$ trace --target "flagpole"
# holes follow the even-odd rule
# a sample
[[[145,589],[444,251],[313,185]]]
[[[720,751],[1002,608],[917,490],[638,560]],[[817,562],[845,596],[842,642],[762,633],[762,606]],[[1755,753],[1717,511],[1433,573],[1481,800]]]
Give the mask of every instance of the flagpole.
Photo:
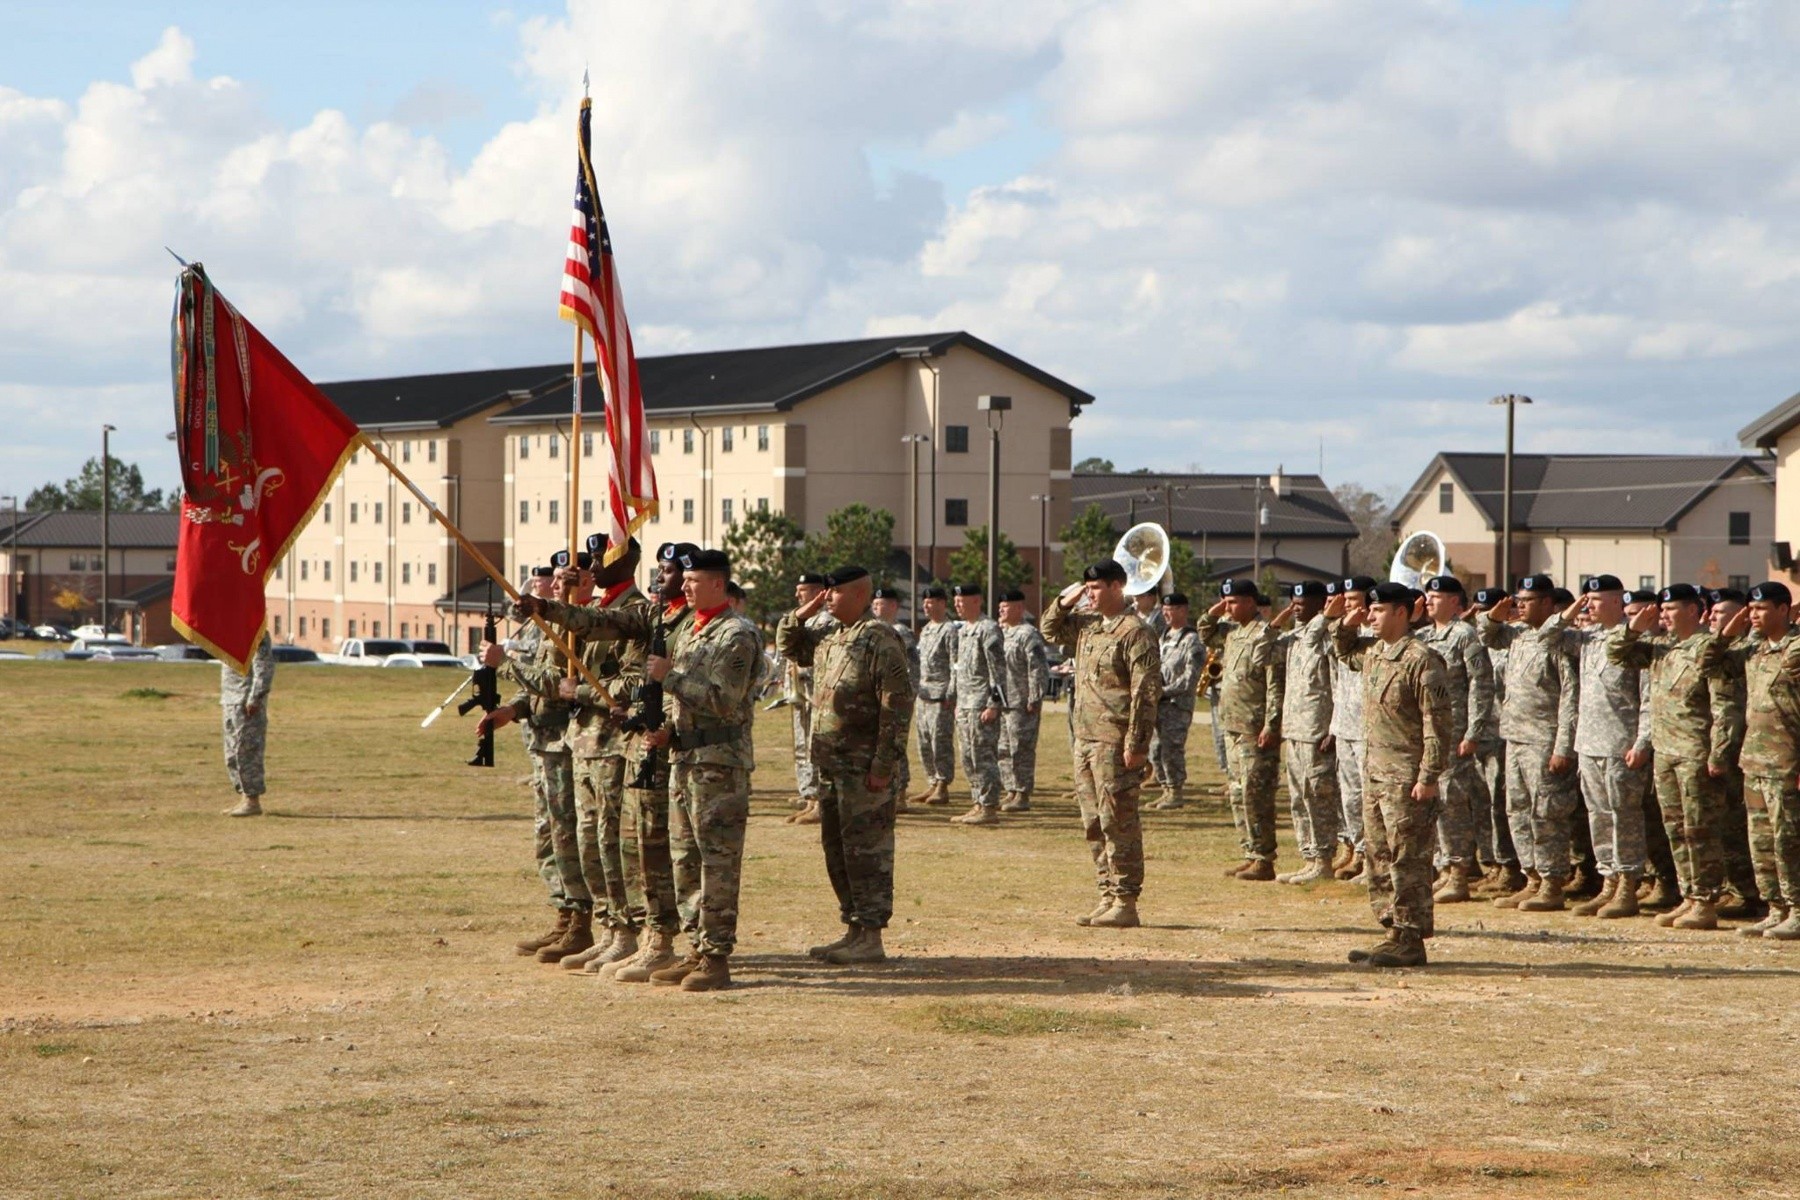
[[[516,602],[521,599],[520,594],[507,578],[462,532],[426,493],[415,483],[367,436],[359,433],[355,440],[395,477],[456,540],[482,570],[499,585],[508,598]],[[531,619],[563,654],[567,660],[596,693],[610,698],[610,693],[573,651],[567,641],[540,616],[534,614]]]
[[[568,511],[569,533],[569,561],[571,568],[577,567],[579,530],[577,517],[580,492],[582,425],[583,408],[582,402],[583,350],[582,330],[579,324],[574,325],[572,382],[573,402],[569,464],[569,490]],[[576,658],[570,657],[568,667],[568,678],[576,677]]]

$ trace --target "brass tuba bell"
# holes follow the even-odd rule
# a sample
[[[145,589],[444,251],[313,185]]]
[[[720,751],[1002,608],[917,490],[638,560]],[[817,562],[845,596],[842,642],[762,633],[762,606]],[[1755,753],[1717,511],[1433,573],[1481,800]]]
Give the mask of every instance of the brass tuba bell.
[[[1170,539],[1162,527],[1146,521],[1130,528],[1117,544],[1112,557],[1124,567],[1127,575],[1125,594],[1134,596],[1155,590],[1170,567]]]

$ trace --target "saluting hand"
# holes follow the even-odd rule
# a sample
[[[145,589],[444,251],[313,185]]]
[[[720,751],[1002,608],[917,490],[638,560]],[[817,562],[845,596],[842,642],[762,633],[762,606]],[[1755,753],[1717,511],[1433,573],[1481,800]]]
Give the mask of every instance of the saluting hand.
[[[1738,610],[1724,625],[1720,631],[1720,636],[1728,640],[1734,639],[1742,635],[1748,629],[1750,621],[1750,610],[1747,606]]]
[[[1227,600],[1222,597],[1208,609],[1208,615],[1217,618],[1225,614],[1227,607]]]
[[[1332,596],[1328,599],[1323,611],[1329,620],[1342,618],[1347,608],[1347,596],[1341,592]]]
[[[1591,593],[1584,593],[1566,608],[1562,614],[1566,623],[1574,624],[1582,613],[1589,610]]]
[[[1659,606],[1654,604],[1648,604],[1629,621],[1629,629],[1641,634],[1649,632],[1657,626],[1660,616]]]
[[[821,590],[804,604],[795,609],[795,614],[800,620],[805,620],[816,614],[824,608],[829,599],[829,590]]]
[[[1295,602],[1290,601],[1274,618],[1271,624],[1278,628],[1285,628],[1297,618],[1297,607]]]
[[[1510,621],[1514,614],[1515,608],[1514,599],[1510,594],[1503,597],[1493,605],[1489,612],[1491,619],[1502,622]]]

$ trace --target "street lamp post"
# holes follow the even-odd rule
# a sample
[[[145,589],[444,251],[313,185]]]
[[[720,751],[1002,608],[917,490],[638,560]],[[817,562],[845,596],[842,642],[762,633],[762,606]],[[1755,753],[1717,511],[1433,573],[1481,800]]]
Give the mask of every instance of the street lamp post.
[[[920,583],[917,559],[918,539],[918,493],[919,473],[918,450],[921,443],[931,441],[928,434],[905,434],[901,440],[910,447],[911,459],[908,530],[909,536],[909,576],[908,599],[911,626],[916,634],[919,626],[919,613],[918,594]],[[928,571],[927,578],[932,577],[932,572]]]
[[[18,615],[17,590],[17,540],[18,508],[16,495],[10,495],[4,498],[8,504],[9,520],[9,548],[8,567],[6,575],[7,603],[6,614],[9,620],[16,624]]]
[[[110,493],[111,467],[109,437],[116,427],[103,423],[102,432],[101,555],[102,559],[101,584],[100,623],[103,630],[110,631]]]
[[[928,575],[935,579],[937,566],[939,506],[938,495],[938,446],[941,440],[940,421],[940,369],[931,361],[934,351],[929,345],[900,347],[895,351],[896,357],[914,360],[932,373],[932,394],[930,408],[931,433],[926,439],[932,446],[929,466],[930,530],[929,544],[930,558]]]
[[[1260,581],[1262,566],[1262,526],[1266,522],[1267,514],[1262,501],[1263,479],[1259,475],[1255,481],[1252,519],[1253,523],[1253,549],[1252,582],[1253,586],[1260,589]]]
[[[1513,526],[1515,413],[1517,405],[1533,403],[1529,397],[1510,393],[1491,398],[1490,405],[1503,405],[1507,408],[1506,440],[1503,473],[1503,504],[1501,545],[1497,550],[1495,576],[1497,585],[1510,590],[1512,583],[1513,561]]]
[[[452,545],[452,555],[449,572],[450,580],[452,635],[450,645],[455,653],[462,654],[460,611],[460,547]],[[454,489],[451,502],[452,519],[457,528],[461,528],[460,499],[460,474],[446,474],[441,478]]]
[[[1000,491],[1000,432],[1005,413],[1012,407],[1011,397],[1000,395],[982,395],[977,397],[977,410],[985,414],[990,433],[989,456],[989,509],[986,574],[986,595],[992,611],[997,613],[997,550]]]
[[[1040,506],[1038,553],[1037,590],[1036,605],[1040,614],[1044,611],[1047,582],[1047,510],[1052,498],[1047,494],[1034,494],[1029,498]]]

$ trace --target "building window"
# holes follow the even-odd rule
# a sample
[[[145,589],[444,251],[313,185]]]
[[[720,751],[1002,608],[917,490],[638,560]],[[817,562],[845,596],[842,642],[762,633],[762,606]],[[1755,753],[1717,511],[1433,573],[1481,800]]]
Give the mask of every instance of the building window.
[[[593,524],[593,501],[590,499],[583,499],[582,504],[582,515],[581,519],[584,526]]]
[[[403,502],[402,511],[402,524],[410,524],[412,516],[412,507],[410,501]]]
[[[685,498],[682,502],[683,523],[688,524],[692,524],[694,520],[694,500]]]
[[[969,427],[965,425],[946,425],[945,430],[945,452],[950,453],[967,453],[969,448]]]
[[[649,447],[652,454],[660,453],[661,443],[660,430],[652,428],[649,432]]]
[[[300,560],[300,580],[304,582],[308,579],[308,573],[309,564],[308,560]]]
[[[274,574],[274,578],[280,581],[283,577],[284,569],[284,562],[276,564]],[[171,558],[170,569],[173,570],[173,560]]]
[[[1732,545],[1748,545],[1750,540],[1750,512],[1729,512],[1728,517],[1728,542]]]
[[[694,432],[691,428],[682,430],[683,454],[691,454],[694,449]]]
[[[349,571],[349,581],[353,583],[357,582],[359,577],[359,561],[352,560],[348,563]]]
[[[769,502],[767,497],[762,497],[758,499],[758,511],[766,514],[769,510]]]
[[[410,464],[412,456],[411,452],[412,446],[410,441],[405,441],[401,443],[401,454],[402,462]]]
[[[424,628],[424,635],[427,640],[435,640],[437,636],[435,624],[428,622]]]
[[[1454,509],[1454,484],[1448,481],[1439,484],[1438,493],[1439,513],[1452,513]]]
[[[721,428],[721,448],[722,452],[731,452],[734,448],[734,427],[726,426]]]
[[[968,525],[968,501],[964,499],[945,499],[945,525],[955,527],[962,527]]]
[[[522,588],[528,584],[530,577],[530,566],[522,563],[519,567],[519,586]]]
[[[297,633],[300,638],[304,639],[307,633],[307,625],[308,619],[305,617],[299,617],[298,622]]]
[[[370,626],[371,629],[370,636],[374,638],[380,638],[382,635],[382,627],[380,621],[371,621]]]
[[[525,500],[519,500],[519,507],[518,524],[525,524],[529,522],[529,501]]]
[[[350,523],[358,523],[359,519],[358,506],[355,502],[351,502],[348,507],[348,515]]]
[[[732,498],[723,498],[721,502],[721,511],[723,523],[728,526],[733,524],[734,505]]]
[[[1728,587],[1734,589],[1741,591],[1746,591],[1750,588],[1749,575],[1728,575]]]
[[[328,642],[331,638],[331,622],[329,618],[320,618],[320,631],[319,635],[321,639]]]
[[[323,520],[327,525],[332,521],[332,503],[328,501],[324,503],[322,511]]]
[[[529,458],[530,444],[530,440],[529,436],[520,436],[518,443],[518,459],[525,460]]]
[[[278,640],[282,634],[282,617],[276,614],[273,618],[273,634]]]
[[[594,450],[594,436],[592,432],[584,431],[582,437],[582,456],[585,458],[592,458]]]
[[[322,577],[324,581],[329,582],[332,578],[332,563],[330,559],[322,561]]]
[[[402,574],[401,583],[404,585],[410,584],[412,575],[410,563],[402,563]]]
[[[401,622],[399,628],[399,637],[403,639],[410,637],[410,627],[408,622]]]
[[[172,573],[176,570],[177,564],[177,557],[173,555],[166,556],[166,570]],[[277,563],[276,578],[281,578],[281,564]]]
[[[350,465],[354,465],[358,463],[360,455],[360,451],[353,451],[353,452],[349,460]]]
[[[1638,590],[1652,591],[1657,590],[1657,580],[1655,576],[1651,575],[1640,575],[1638,581]]]
[[[427,461],[431,463],[436,463],[438,459],[438,447],[436,439],[427,442]]]
[[[346,626],[347,632],[347,637],[353,638],[357,636],[357,621],[354,619],[349,619]]]
[[[374,523],[381,524],[384,519],[384,507],[383,503],[378,501],[374,503],[373,519]]]
[[[548,456],[553,459],[558,458],[560,453],[560,442],[561,438],[560,434],[547,435],[548,452]]]
[[[87,567],[86,555],[82,554],[70,555],[69,566],[69,570],[73,572],[78,571],[85,571]]]
[[[767,451],[769,448],[770,436],[770,427],[767,425],[759,425],[757,428],[757,451]]]
[[[373,580],[377,585],[383,582],[383,564],[378,561],[373,564]]]
[[[427,586],[435,586],[437,583],[437,563],[429,563],[427,566]]]

